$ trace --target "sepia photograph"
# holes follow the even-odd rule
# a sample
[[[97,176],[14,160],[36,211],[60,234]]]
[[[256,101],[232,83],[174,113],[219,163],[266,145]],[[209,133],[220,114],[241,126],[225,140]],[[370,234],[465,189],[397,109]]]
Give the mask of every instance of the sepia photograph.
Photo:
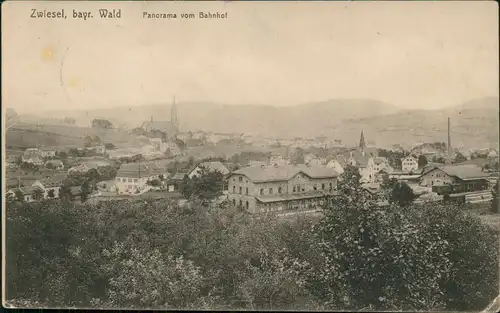
[[[499,312],[500,308],[499,105],[499,27],[497,1],[40,1],[7,1],[2,3],[2,262],[2,303],[5,308],[124,309],[146,310],[345,311]]]

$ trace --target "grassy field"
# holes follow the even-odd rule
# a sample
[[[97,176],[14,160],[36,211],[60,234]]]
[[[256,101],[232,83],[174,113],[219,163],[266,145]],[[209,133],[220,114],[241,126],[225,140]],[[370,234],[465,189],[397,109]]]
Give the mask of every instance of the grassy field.
[[[84,141],[84,137],[88,135],[93,136],[99,136],[104,143],[112,143],[118,145],[132,141],[135,138],[124,131],[112,130],[105,130],[87,127],[56,125],[41,125],[26,123],[21,123],[13,126],[6,132],[6,146],[13,148],[25,148],[39,145],[52,146],[78,146],[83,147]]]

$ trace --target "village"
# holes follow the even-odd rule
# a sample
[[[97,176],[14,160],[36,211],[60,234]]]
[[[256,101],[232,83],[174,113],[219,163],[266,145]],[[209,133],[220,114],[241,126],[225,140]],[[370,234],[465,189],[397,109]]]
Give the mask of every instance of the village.
[[[112,142],[103,143],[98,136],[85,136],[81,146],[48,146],[28,147],[23,151],[7,151],[7,199],[28,202],[64,198],[80,203],[122,199],[155,199],[172,198],[184,203],[191,199],[183,191],[187,180],[193,180],[203,172],[218,172],[223,182],[214,202],[227,201],[249,213],[317,211],[325,198],[334,194],[339,177],[348,165],[358,168],[364,189],[369,193],[375,195],[381,192],[381,186],[391,180],[406,182],[417,196],[414,202],[419,203],[430,201],[457,200],[477,206],[488,206],[492,199],[492,189],[498,178],[498,151],[494,149],[453,149],[450,132],[447,142],[425,143],[410,148],[397,143],[389,149],[378,148],[369,144],[362,129],[358,143],[354,148],[344,145],[341,139],[324,137],[283,139],[263,138],[242,134],[224,134],[199,131],[195,132],[180,132],[175,99],[171,107],[170,121],[156,121],[154,117],[130,131],[138,144],[134,147],[121,146]],[[202,148],[220,145],[232,146],[232,153],[203,153]],[[94,127],[108,127],[109,121],[96,119],[92,122]]]

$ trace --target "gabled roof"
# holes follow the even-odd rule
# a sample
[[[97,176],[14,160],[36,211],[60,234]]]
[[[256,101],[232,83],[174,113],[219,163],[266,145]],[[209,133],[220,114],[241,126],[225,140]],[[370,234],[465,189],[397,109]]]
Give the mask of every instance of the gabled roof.
[[[49,177],[48,178],[44,178],[37,180],[39,182],[45,187],[43,188],[58,187],[62,186],[62,182],[64,178],[60,177],[52,177],[54,178]]]
[[[434,167],[421,175],[424,175],[434,170],[438,169],[442,171],[448,175],[456,177],[462,180],[484,179],[490,175],[482,171],[482,167],[472,164],[458,164],[456,165],[446,165],[438,167]]]
[[[165,172],[164,168],[155,164],[153,161],[148,163],[134,163],[122,164],[120,168],[117,173],[116,177],[139,178],[144,178],[164,174]]]
[[[14,193],[18,190],[20,190],[23,195],[32,195],[36,189],[37,190],[42,191],[42,190],[40,187],[36,186],[28,186],[30,187],[26,187],[14,188],[8,191]]]
[[[337,177],[338,173],[334,170],[330,168],[322,166],[290,165],[284,166],[261,166],[245,167],[231,173],[231,175],[244,175],[254,182],[283,181],[288,181],[300,172],[312,178],[330,178]]]
[[[373,159],[374,163],[378,165],[379,164],[385,163],[388,164],[388,162],[387,158],[383,157],[374,157]]]
[[[228,169],[222,162],[218,161],[210,161],[206,162],[203,162],[201,163],[190,172],[190,173],[196,169],[196,168],[201,167],[205,168],[211,171],[218,171],[223,174],[225,175],[229,173],[229,171]]]

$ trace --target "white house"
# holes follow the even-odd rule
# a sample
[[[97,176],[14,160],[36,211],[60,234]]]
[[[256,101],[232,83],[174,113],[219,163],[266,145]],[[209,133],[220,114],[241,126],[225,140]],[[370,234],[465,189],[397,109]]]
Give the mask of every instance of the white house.
[[[334,158],[327,162],[326,167],[334,169],[337,173],[342,174],[344,171],[344,167],[346,163],[346,160],[345,160],[340,157],[336,158]]]
[[[36,187],[40,188],[43,192],[43,196],[45,199],[52,198],[59,198],[59,193],[62,185],[62,181],[60,180],[54,180],[50,178],[42,178],[44,179],[36,180],[32,185],[32,187]],[[53,195],[51,198],[51,190],[53,190]]]
[[[55,157],[56,155],[56,149],[52,148],[41,148],[40,150],[41,156],[45,158],[50,157]]]
[[[24,187],[14,188],[8,191],[6,194],[7,199],[10,198],[14,200],[17,200],[17,196],[15,192],[20,191],[24,201],[27,202],[31,202],[36,201],[35,196],[35,191],[39,191],[41,195],[43,193],[40,187],[34,186],[30,186],[32,187]]]
[[[44,164],[42,157],[37,155],[27,155],[29,156],[23,155],[22,158],[22,162],[24,162],[39,166]]]
[[[410,173],[410,172],[418,170],[418,160],[412,156],[410,155],[401,160],[402,166],[402,171],[405,172]]]
[[[219,161],[213,161],[209,162],[205,162],[201,163],[188,173],[188,178],[193,178],[199,175],[202,170],[202,168],[204,168],[210,171],[218,171],[224,175],[226,175],[230,173],[229,169],[223,164]]]
[[[156,179],[160,179],[160,176],[166,177],[167,174],[164,168],[161,167],[154,163],[130,163],[126,164],[122,164],[116,175],[115,184],[116,191],[119,193],[138,194],[143,192],[147,187],[148,182]]]

